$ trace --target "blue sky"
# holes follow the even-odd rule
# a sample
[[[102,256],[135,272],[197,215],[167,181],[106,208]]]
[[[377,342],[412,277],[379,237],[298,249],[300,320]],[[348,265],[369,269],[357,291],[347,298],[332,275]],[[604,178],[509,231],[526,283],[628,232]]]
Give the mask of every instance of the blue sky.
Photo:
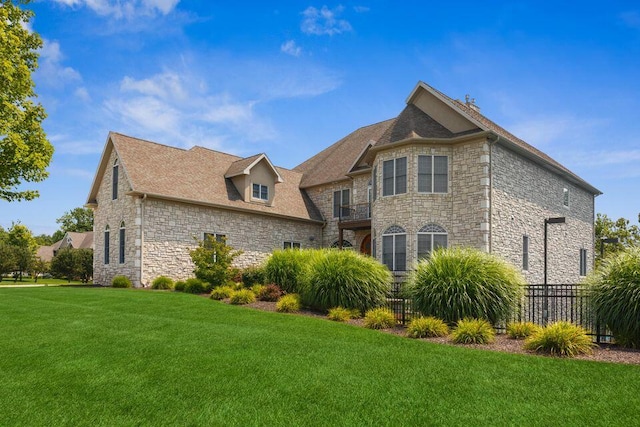
[[[54,232],[61,214],[84,204],[109,130],[180,147],[203,146],[240,155],[265,152],[276,165],[292,168],[359,127],[394,117],[403,109],[406,97],[420,79],[456,99],[471,94],[486,116],[559,161],[605,193],[596,200],[596,211],[637,221],[640,203],[640,5],[636,2],[488,1],[484,2],[366,1],[334,3],[312,2],[231,2],[162,0],[42,0],[29,5],[37,14],[31,25],[44,39],[39,69],[34,76],[39,99],[49,114],[43,125],[56,150],[45,182],[27,186],[41,191],[39,200],[9,204],[0,200],[0,226],[6,227],[19,220],[37,234]]]

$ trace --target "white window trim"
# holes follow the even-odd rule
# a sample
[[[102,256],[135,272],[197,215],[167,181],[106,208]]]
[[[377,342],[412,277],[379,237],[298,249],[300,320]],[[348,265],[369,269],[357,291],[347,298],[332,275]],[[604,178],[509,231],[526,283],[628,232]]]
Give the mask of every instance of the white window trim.
[[[264,184],[252,183],[251,192],[251,196],[252,200],[254,200],[264,202],[268,202],[269,198],[269,186]],[[254,194],[254,186],[258,186],[258,189],[259,197],[255,197]],[[262,195],[262,189],[265,188],[266,190],[267,198],[265,199],[261,197]]]
[[[450,160],[448,155],[427,154],[418,154],[416,162],[416,192],[420,194],[449,194],[451,185],[450,184],[450,173],[449,168],[450,164]],[[435,178],[434,180],[435,172],[434,164],[435,162],[435,157],[443,157],[447,158],[447,192],[436,191],[434,190],[435,184]],[[419,157],[431,157],[431,191],[419,191]]]
[[[298,241],[290,240],[286,240],[284,241],[283,242],[283,249],[301,249],[301,243]],[[289,248],[286,247],[287,244],[289,244]]]

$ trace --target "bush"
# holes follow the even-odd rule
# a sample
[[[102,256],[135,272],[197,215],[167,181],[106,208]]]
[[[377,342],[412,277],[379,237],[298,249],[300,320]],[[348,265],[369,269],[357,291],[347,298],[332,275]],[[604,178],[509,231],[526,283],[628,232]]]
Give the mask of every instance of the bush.
[[[385,308],[377,308],[366,311],[364,318],[364,327],[371,329],[384,329],[393,327],[396,323],[396,319],[391,311]]]
[[[174,291],[180,292],[184,292],[186,286],[186,282],[181,280],[179,280],[175,282],[174,287]]]
[[[231,287],[227,286],[218,286],[220,287],[216,287],[211,291],[210,298],[216,300],[220,300],[230,298],[232,294],[234,291]]]
[[[616,341],[621,346],[633,348],[640,348],[640,302],[640,247],[633,247],[608,257],[603,262],[601,267],[591,273],[586,280],[590,295],[589,300],[593,314],[597,323],[610,329]]]
[[[132,287],[132,283],[128,277],[121,275],[117,276],[115,276],[112,280],[112,287],[115,288],[130,288]]]
[[[350,309],[357,309],[364,311],[384,305],[388,293],[391,287],[392,278],[387,268],[373,258],[352,251],[338,250],[320,250],[315,258],[314,257],[302,296],[303,304],[323,310],[338,306]]]
[[[252,266],[244,269],[241,274],[241,280],[245,285],[247,287],[251,287],[254,285],[261,285],[265,284],[265,272],[264,267]]]
[[[277,301],[281,298],[284,293],[278,285],[274,284],[270,284],[263,287],[257,295],[259,300],[264,301]]]
[[[329,320],[341,322],[345,322],[352,318],[352,310],[347,309],[342,307],[336,307],[329,310],[327,316]]]
[[[276,284],[283,290],[288,293],[298,293],[302,291],[305,280],[305,275],[307,274],[316,251],[310,250],[289,249],[285,250],[276,250],[267,260],[264,267],[265,278],[267,282]]]
[[[524,344],[525,349],[557,356],[566,356],[571,357],[579,354],[590,353],[594,345],[584,329],[568,322],[561,321],[549,325],[527,339]]]
[[[525,282],[520,273],[511,265],[494,255],[470,248],[442,248],[432,252],[430,259],[420,262],[415,270],[410,276],[407,286],[408,295],[414,300],[416,309],[426,316],[432,316],[443,319],[446,323],[453,324],[463,318],[483,318],[494,324],[507,320],[516,310],[523,294]]]
[[[447,324],[443,321],[434,317],[430,316],[428,317],[422,317],[414,318],[408,325],[406,333],[408,337],[413,338],[440,337],[448,335],[449,331]]]
[[[458,321],[456,326],[452,333],[452,341],[461,344],[487,344],[493,342],[495,338],[495,331],[490,323],[483,319],[476,319],[466,318]]]
[[[173,281],[171,278],[164,276],[159,276],[153,280],[151,288],[154,289],[163,289],[161,290],[171,289],[173,286]]]
[[[230,297],[230,303],[236,305],[242,305],[251,303],[255,302],[256,298],[254,293],[249,289],[244,289],[233,292]]]
[[[223,285],[234,276],[238,272],[232,266],[233,259],[242,254],[242,251],[236,251],[230,246],[226,245],[226,238],[219,241],[211,235],[207,235],[203,241],[198,241],[198,247],[190,252],[190,256],[195,266],[194,273],[197,278],[204,282],[211,284],[211,287]]]
[[[282,297],[276,304],[276,310],[280,312],[291,313],[300,311],[301,305],[299,295],[295,294],[287,294]]]
[[[194,294],[201,294],[206,292],[205,284],[200,280],[196,278],[188,278],[185,283],[184,292]]]
[[[250,287],[251,291],[253,292],[256,297],[260,296],[259,295],[263,290],[266,286],[265,285],[255,284],[254,285]]]
[[[507,324],[506,332],[509,337],[513,339],[524,339],[540,331],[541,327],[531,322],[516,322]]]

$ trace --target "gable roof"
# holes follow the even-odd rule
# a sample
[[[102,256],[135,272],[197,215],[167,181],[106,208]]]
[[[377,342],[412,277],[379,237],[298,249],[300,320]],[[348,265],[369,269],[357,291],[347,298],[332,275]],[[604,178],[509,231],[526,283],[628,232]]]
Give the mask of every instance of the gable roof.
[[[111,152],[115,150],[131,188],[129,195],[147,196],[181,202],[192,203],[318,222],[323,222],[322,216],[300,189],[301,173],[274,166],[274,172],[283,180],[275,192],[272,207],[259,203],[245,202],[231,181],[224,176],[231,170],[251,165],[252,161],[259,161],[260,155],[245,159],[232,155],[197,146],[187,150],[168,146],[116,133],[110,132],[88,199],[87,204],[92,205],[99,203],[97,197],[101,181]]]

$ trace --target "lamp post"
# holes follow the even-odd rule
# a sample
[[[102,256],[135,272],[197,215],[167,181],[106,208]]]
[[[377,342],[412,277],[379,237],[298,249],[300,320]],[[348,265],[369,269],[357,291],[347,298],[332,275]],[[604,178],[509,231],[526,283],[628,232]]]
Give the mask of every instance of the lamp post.
[[[600,259],[601,261],[604,257],[604,250],[605,244],[610,244],[619,243],[619,239],[618,237],[608,238],[604,238],[604,237],[599,240],[601,241],[600,248]]]
[[[553,217],[551,218],[546,218],[544,221],[544,288],[543,311],[543,323],[546,327],[549,315],[548,308],[549,291],[548,286],[548,224],[558,224],[567,222],[565,217]]]

